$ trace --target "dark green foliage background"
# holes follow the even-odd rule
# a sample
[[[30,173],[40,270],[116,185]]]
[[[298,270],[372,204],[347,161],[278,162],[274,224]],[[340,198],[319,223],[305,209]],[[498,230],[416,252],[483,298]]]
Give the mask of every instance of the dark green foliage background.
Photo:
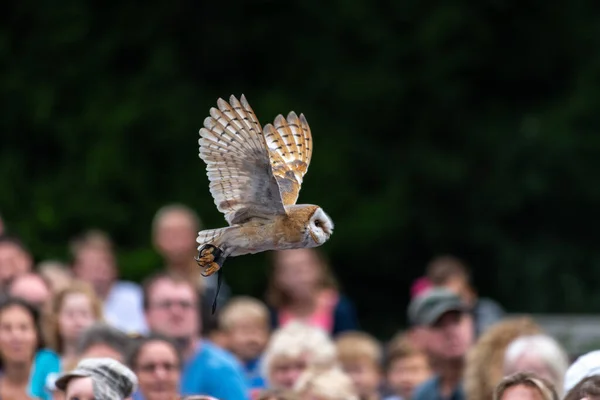
[[[0,159],[0,210],[12,230],[22,236],[38,258],[65,257],[68,237],[92,225],[111,232],[120,246],[120,262],[124,278],[137,279],[161,265],[150,244],[150,221],[156,209],[166,202],[179,201],[197,208],[208,228],[225,224],[210,198],[203,162],[197,156],[197,132],[217,98],[245,93],[263,124],[290,110],[306,113],[317,146],[299,201],[321,204],[336,222],[336,232],[325,248],[346,291],[355,300],[364,326],[384,337],[404,323],[409,285],[433,254],[450,251],[467,259],[475,270],[475,281],[481,292],[501,301],[511,311],[552,312],[596,312],[600,307],[600,255],[597,249],[600,194],[600,12],[599,3],[592,1],[390,1],[169,1],[129,2],[64,0],[60,2],[23,0],[5,3],[0,13],[0,85],[2,104]],[[265,284],[264,255],[229,260],[226,277],[235,291],[261,295]]]

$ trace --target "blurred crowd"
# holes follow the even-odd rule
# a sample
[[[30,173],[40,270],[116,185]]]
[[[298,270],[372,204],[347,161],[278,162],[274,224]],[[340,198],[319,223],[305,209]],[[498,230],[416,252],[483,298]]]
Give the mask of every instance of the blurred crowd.
[[[406,313],[410,325],[389,340],[381,341],[361,329],[353,303],[340,289],[326,257],[317,249],[289,250],[271,253],[267,292],[264,300],[232,293],[225,283],[219,294],[219,306],[214,316],[210,307],[217,292],[216,277],[204,278],[194,260],[197,251],[196,236],[202,225],[194,210],[175,203],[158,210],[152,225],[153,244],[163,260],[163,268],[139,284],[120,280],[113,242],[106,233],[90,229],[69,242],[70,261],[43,261],[36,264],[28,247],[0,222],[0,399],[84,400],[85,396],[68,393],[95,389],[91,399],[101,387],[118,397],[140,400],[171,400],[193,395],[203,395],[222,400],[267,400],[288,399],[311,400],[387,400],[600,399],[600,351],[579,355],[568,355],[557,340],[547,335],[531,318],[507,318],[501,306],[492,300],[478,296],[467,265],[456,257],[445,255],[433,258],[411,288],[411,301]],[[403,320],[404,310],[392,318]]]

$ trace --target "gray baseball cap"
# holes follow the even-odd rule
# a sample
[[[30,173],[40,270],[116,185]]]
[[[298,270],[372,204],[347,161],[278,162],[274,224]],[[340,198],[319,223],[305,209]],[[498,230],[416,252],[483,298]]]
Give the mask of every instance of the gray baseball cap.
[[[79,362],[75,369],[64,374],[56,380],[55,385],[60,391],[65,391],[70,380],[81,377],[92,377],[94,396],[96,400],[122,400],[131,396],[136,389],[137,385],[137,378],[131,370],[117,361],[109,358],[88,358]]]
[[[441,288],[433,288],[414,298],[409,305],[408,312],[410,323],[417,326],[430,325],[434,324],[444,314],[451,311],[466,312],[470,310],[459,296],[449,290]]]

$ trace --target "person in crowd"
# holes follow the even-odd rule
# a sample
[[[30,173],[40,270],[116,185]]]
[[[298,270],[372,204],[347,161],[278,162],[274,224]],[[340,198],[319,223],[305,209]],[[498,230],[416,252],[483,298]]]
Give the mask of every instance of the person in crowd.
[[[391,394],[386,400],[405,400],[412,399],[416,388],[432,377],[432,370],[426,353],[414,344],[410,337],[402,335],[395,338],[389,345],[386,363],[386,381]]]
[[[67,264],[58,261],[50,260],[39,262],[36,269],[41,276],[49,283],[52,293],[56,294],[70,285],[73,279],[72,272]]]
[[[180,382],[183,360],[175,342],[161,335],[155,334],[150,335],[136,340],[129,358],[128,364],[136,374],[139,380],[139,389],[133,396],[133,400],[169,400],[176,399],[180,394]]]
[[[28,302],[41,312],[44,313],[49,309],[52,296],[52,291],[49,283],[40,274],[29,272],[17,276],[11,281],[7,289],[8,296],[20,298]]]
[[[16,237],[5,234],[0,236],[0,291],[5,290],[10,281],[17,276],[31,271],[33,267],[33,258],[22,242]]]
[[[267,297],[267,302],[271,308],[272,328],[281,327],[293,320],[300,320],[321,328],[330,334],[334,335],[347,330],[358,330],[358,323],[355,310],[350,300],[340,293],[335,279],[321,252],[317,249],[296,249],[273,252],[272,269],[269,278]]]
[[[240,363],[231,354],[200,338],[201,329],[198,310],[199,300],[197,285],[184,279],[180,276],[166,273],[159,273],[147,279],[143,285],[144,295],[144,306],[147,323],[151,331],[167,336],[176,342],[184,360],[181,378],[181,391],[183,395],[204,394],[226,400],[248,399],[248,390]]]
[[[269,387],[275,389],[292,389],[298,378],[307,368],[327,369],[337,364],[337,352],[334,343],[322,329],[298,321],[294,321],[279,329],[273,333],[263,356],[263,375],[266,379]]]
[[[574,363],[570,366],[565,374],[564,385],[564,391],[565,393],[569,392],[585,379],[594,376],[600,376],[600,350],[594,350],[578,357]]]
[[[298,393],[301,400],[359,400],[359,397],[351,379],[339,368],[335,367],[323,370],[319,369],[308,369],[302,373],[295,384],[294,391]]]
[[[464,381],[465,392],[468,399],[492,400],[496,385],[504,376],[504,361],[506,350],[510,343],[520,336],[540,334],[543,330],[534,320],[528,317],[518,317],[504,320],[490,327],[477,341],[474,346],[469,352],[467,358]]]
[[[140,286],[132,282],[117,281],[118,271],[113,245],[108,236],[100,231],[92,230],[84,233],[71,242],[71,251],[73,258],[73,271],[76,278],[91,284],[102,302],[103,306],[103,311],[106,321],[125,332],[132,333],[143,333],[147,332],[142,306],[142,292]]]
[[[560,400],[552,383],[533,373],[522,372],[506,376],[497,386],[494,395],[494,400]]]
[[[458,294],[466,304],[471,308],[474,319],[476,332],[476,336],[481,335],[490,326],[499,321],[504,317],[505,313],[501,306],[491,299],[479,297],[475,289],[472,285],[471,276],[469,269],[465,263],[454,256],[448,255],[443,255],[433,259],[427,266],[427,279],[435,286],[444,287]]]
[[[110,358],[122,363],[126,362],[126,358],[128,353],[130,338],[121,331],[105,323],[98,322],[83,331],[77,346],[77,358],[78,362],[84,359],[91,358]],[[46,382],[47,390],[54,395],[54,400],[62,399],[64,395],[56,386],[56,381],[59,376],[59,372],[48,377]]]
[[[269,311],[265,304],[255,298],[244,296],[232,298],[221,311],[219,317],[219,327],[225,334],[226,347],[238,358],[243,365],[248,386],[252,392],[264,388],[266,384],[262,375],[261,362],[261,357],[269,339],[270,329]]]
[[[557,341],[551,337],[543,334],[538,334],[519,337],[509,344],[506,350],[504,360],[504,372],[506,376],[518,372],[533,372],[550,382],[556,387],[559,396],[562,397],[564,377],[569,365],[569,360],[567,354]]]
[[[0,305],[0,399],[20,399],[39,398],[45,400],[50,400],[51,396],[45,389],[45,385],[48,375],[58,372],[60,368],[60,360],[56,354],[45,348],[40,326],[40,319],[38,311],[24,300],[13,298],[7,298]]]
[[[202,277],[195,259],[198,253],[196,240],[198,233],[201,229],[201,221],[197,213],[187,206],[175,203],[163,206],[155,215],[152,226],[153,236],[153,243],[156,250],[162,257],[166,271],[171,273],[180,275],[189,281],[197,283],[199,292],[201,296],[201,313],[203,324],[204,334],[209,337],[216,329],[217,319],[212,315],[211,307],[217,292],[217,282],[218,274],[214,274],[209,277]],[[218,295],[218,304],[225,304],[230,297],[230,289],[223,280]]]
[[[83,332],[95,323],[103,319],[101,303],[91,286],[85,282],[79,281],[74,281],[70,286],[57,294],[53,302],[51,312],[49,316],[48,336],[48,340],[50,347],[61,356],[61,364],[64,369],[68,370],[74,367],[78,360],[77,346]]]
[[[568,391],[563,400],[600,400],[600,375],[593,375],[585,378],[578,383],[572,388]]]
[[[352,379],[356,392],[361,400],[380,400],[380,391],[383,379],[382,369],[383,357],[383,352],[380,343],[373,337],[365,332],[353,331],[347,331],[339,335],[335,342],[339,361],[343,370]]]
[[[414,400],[424,400],[442,398],[454,400],[461,400],[465,398],[462,382],[465,359],[467,352],[474,342],[473,319],[468,307],[457,294],[449,290],[441,288],[436,288],[425,292],[411,301],[408,312],[410,320],[412,324],[426,327],[425,332],[427,337],[426,350],[435,372],[434,377],[425,382],[415,390]]]
[[[92,358],[85,359],[78,363],[75,369],[64,374],[56,381],[57,388],[65,393],[65,400],[102,400],[106,399],[117,400],[121,400],[128,399],[136,389],[138,383],[135,374],[128,368],[119,362],[109,358]]]
[[[279,389],[267,389],[258,393],[256,397],[253,398],[253,400],[300,400],[299,396],[295,392],[291,390]]]

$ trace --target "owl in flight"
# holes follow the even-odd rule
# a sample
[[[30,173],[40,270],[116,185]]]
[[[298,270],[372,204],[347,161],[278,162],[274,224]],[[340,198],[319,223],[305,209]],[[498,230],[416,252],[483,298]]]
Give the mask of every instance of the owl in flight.
[[[217,103],[218,108],[211,108],[209,117],[204,120],[204,128],[200,129],[199,156],[207,165],[210,190],[218,210],[224,214],[229,227],[200,231],[197,240],[199,244],[196,260],[204,276],[210,276],[221,268],[226,258],[267,251],[321,246],[330,238],[334,227],[332,220],[318,205],[296,204],[302,181],[310,163],[313,145],[310,129],[303,113],[298,117],[293,111],[288,114],[287,119],[280,115],[275,118],[274,124],[267,124],[263,130],[244,95],[239,100],[232,95],[228,103],[220,98]]]

